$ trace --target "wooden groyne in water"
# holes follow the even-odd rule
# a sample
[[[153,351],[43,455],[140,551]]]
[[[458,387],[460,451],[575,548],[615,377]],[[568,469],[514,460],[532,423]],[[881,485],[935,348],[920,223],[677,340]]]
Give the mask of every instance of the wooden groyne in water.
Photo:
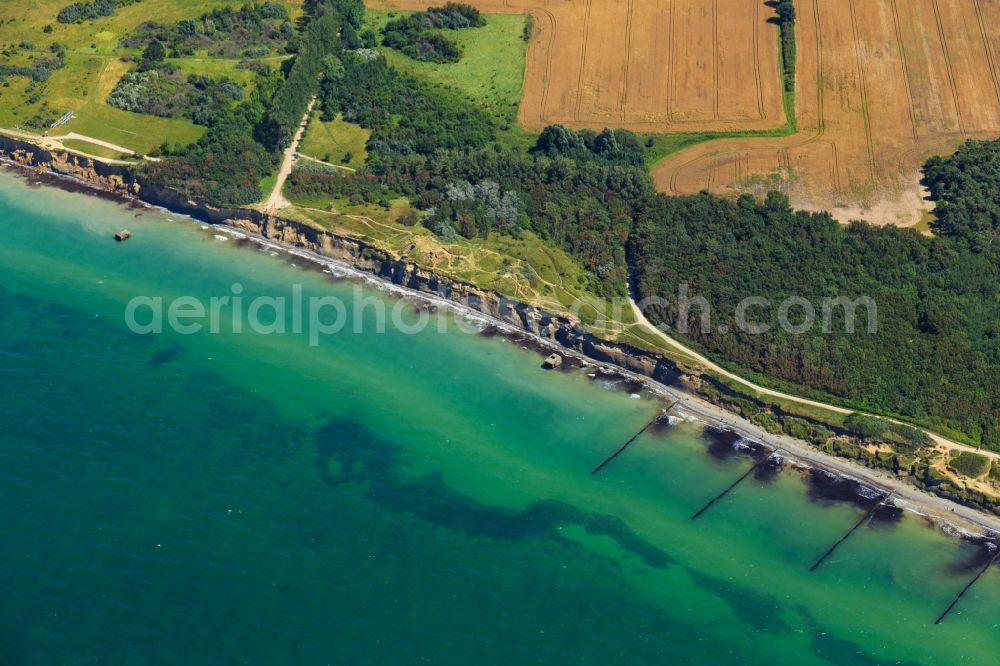
[[[975,584],[982,576],[1000,557],[1000,544],[993,544],[995,548],[994,553],[990,558],[986,564],[975,576],[957,595],[950,604],[941,614],[936,620],[934,624],[939,625],[951,611],[952,611],[962,598]]]
[[[829,556],[859,528],[868,521],[870,520],[876,510],[890,501],[895,494],[895,490],[874,504],[858,522],[853,526],[837,541],[810,567],[810,571],[815,572]]]
[[[658,423],[663,419],[667,417],[667,411],[675,406],[680,401],[676,401],[663,411],[648,423],[639,431],[635,434],[618,449],[604,460],[596,467],[592,470],[591,474],[596,475],[606,466],[625,451],[635,440],[650,428]]]
[[[752,474],[763,464],[767,462],[780,453],[781,449],[772,452],[758,460],[755,464],[735,481],[720,493],[713,498],[691,516],[692,521],[696,520],[709,510],[712,506],[731,492],[741,483]]]

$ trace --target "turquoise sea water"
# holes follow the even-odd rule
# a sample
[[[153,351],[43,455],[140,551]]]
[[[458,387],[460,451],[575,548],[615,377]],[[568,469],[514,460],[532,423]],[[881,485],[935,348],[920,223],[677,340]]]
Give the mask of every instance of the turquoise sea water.
[[[238,281],[245,297],[285,295],[297,283],[306,295],[357,299],[355,285],[303,267],[301,259],[215,236],[189,220],[51,189],[33,189],[6,172],[0,175],[0,664],[886,664],[994,664],[1000,653],[1000,570],[990,569],[941,626],[932,621],[969,579],[977,548],[946,537],[915,516],[862,528],[815,574],[808,566],[864,513],[855,503],[811,500],[802,473],[787,471],[770,480],[750,479],[695,523],[688,516],[752,465],[745,456],[712,457],[698,428],[690,425],[645,434],[597,477],[589,471],[653,417],[661,406],[578,372],[544,373],[538,355],[504,340],[464,334],[450,314],[435,315],[433,329],[414,336],[392,330],[354,334],[351,325],[312,348],[305,334],[267,335],[248,333],[134,335],[125,327],[125,304],[135,296],[225,296]],[[133,239],[118,245],[110,237],[127,226]],[[396,302],[369,289],[363,296]]]

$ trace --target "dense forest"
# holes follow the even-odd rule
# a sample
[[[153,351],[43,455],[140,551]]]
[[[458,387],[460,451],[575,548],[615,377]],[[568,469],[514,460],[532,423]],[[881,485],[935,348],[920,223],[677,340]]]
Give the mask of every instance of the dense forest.
[[[717,357],[739,366],[838,396],[866,410],[905,415],[931,426],[947,426],[969,434],[992,448],[1000,448],[1000,304],[1000,247],[977,252],[947,238],[928,238],[908,230],[873,227],[859,222],[844,228],[827,215],[792,211],[783,195],[772,193],[763,203],[745,195],[734,202],[707,194],[689,197],[658,196],[639,218],[631,240],[637,290],[643,297],[659,296],[668,302],[647,312],[651,319],[686,331],[686,336]],[[793,334],[776,325],[778,303],[792,296],[809,300],[820,317],[824,298],[871,298],[877,306],[877,331],[868,330],[867,309],[859,308],[854,333],[845,332],[843,308],[833,308],[832,331],[824,332],[819,319],[803,333]],[[771,323],[771,330],[756,335],[735,325],[740,300],[750,296],[767,298],[771,305],[754,305],[752,321]],[[711,308],[710,330],[701,330],[701,307],[690,307],[686,321],[681,322],[678,290],[683,283],[691,295],[705,298]],[[803,322],[804,310],[799,307],[789,319],[795,325]]]
[[[951,157],[933,157],[926,163],[924,171],[924,181],[936,203],[935,219],[932,223],[932,228],[936,234],[956,239],[981,249],[997,244],[997,237],[1000,232],[1000,140],[986,141],[969,140]]]

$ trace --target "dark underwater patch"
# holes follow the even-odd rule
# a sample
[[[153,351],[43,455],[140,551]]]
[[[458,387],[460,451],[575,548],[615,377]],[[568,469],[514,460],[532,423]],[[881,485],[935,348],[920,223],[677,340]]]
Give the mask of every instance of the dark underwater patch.
[[[152,356],[149,361],[150,367],[158,367],[169,363],[175,360],[181,356],[183,352],[183,347],[176,345],[169,348],[157,351]]]
[[[946,570],[948,574],[955,576],[967,576],[977,573],[989,564],[995,553],[998,546],[993,542],[986,539],[975,537],[964,537],[961,551],[963,555],[961,559],[947,566]]]
[[[712,426],[706,426],[703,431],[702,436],[707,441],[708,445],[707,451],[710,457],[718,461],[723,461],[728,460],[738,454],[735,445],[740,438],[740,435],[733,431],[719,428]]]
[[[814,654],[833,664],[847,664],[861,666],[881,666],[887,662],[867,653],[861,644],[834,636],[828,628],[819,623],[809,610],[803,606],[796,606],[795,609],[803,619],[805,626],[811,637],[810,646]],[[911,661],[906,662],[894,661],[895,666],[920,666],[916,663]]]
[[[885,499],[885,493],[874,489],[852,478],[847,478],[819,469],[810,469],[805,477],[808,489],[807,496],[811,501],[820,503],[849,502],[867,510],[871,509],[873,505]]]
[[[784,467],[784,459],[779,455],[769,453],[766,458],[760,461],[754,469],[753,478],[756,482],[763,484],[768,484],[774,481]]]
[[[622,548],[640,558],[650,567],[666,568],[675,562],[667,553],[641,538],[618,517],[587,512],[565,503],[553,500],[538,501],[521,511],[486,505],[459,493],[446,484],[439,472],[416,479],[402,478],[394,445],[377,433],[352,420],[335,420],[328,423],[316,433],[317,466],[323,479],[332,485],[354,483],[366,485],[371,500],[389,510],[409,513],[433,524],[473,535],[504,539],[553,538],[562,539],[557,530],[562,525],[578,525],[591,534],[611,537]]]
[[[758,631],[777,632],[791,631],[792,627],[781,618],[781,611],[787,606],[781,600],[765,593],[755,591],[732,582],[719,579],[692,569],[688,569],[689,574],[697,585],[720,597],[741,620]]]
[[[900,523],[904,517],[904,510],[891,503],[885,503],[876,507],[871,516],[870,525],[874,527],[892,527]]]

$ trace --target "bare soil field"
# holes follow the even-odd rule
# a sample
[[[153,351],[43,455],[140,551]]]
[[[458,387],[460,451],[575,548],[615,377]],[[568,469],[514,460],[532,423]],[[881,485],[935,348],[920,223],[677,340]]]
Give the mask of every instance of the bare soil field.
[[[520,13],[533,15],[533,31],[526,64],[524,92],[518,115],[519,124],[532,131],[556,123],[575,128],[625,127],[642,133],[764,130],[778,128],[786,124],[778,63],[777,26],[768,21],[775,13],[763,0],[463,0],[487,13]],[[444,4],[444,0],[371,0],[369,6],[382,9],[424,10],[429,5]]]
[[[919,167],[931,154],[952,152],[965,138],[994,138],[1000,131],[1000,0],[798,0],[797,135],[781,138],[733,138],[705,143],[672,155],[655,166],[652,173],[660,189],[672,193],[693,193],[706,188],[721,193],[760,192],[769,187],[780,187],[799,207],[830,209],[839,220],[864,219],[874,223],[915,226],[929,207],[919,185]]]

